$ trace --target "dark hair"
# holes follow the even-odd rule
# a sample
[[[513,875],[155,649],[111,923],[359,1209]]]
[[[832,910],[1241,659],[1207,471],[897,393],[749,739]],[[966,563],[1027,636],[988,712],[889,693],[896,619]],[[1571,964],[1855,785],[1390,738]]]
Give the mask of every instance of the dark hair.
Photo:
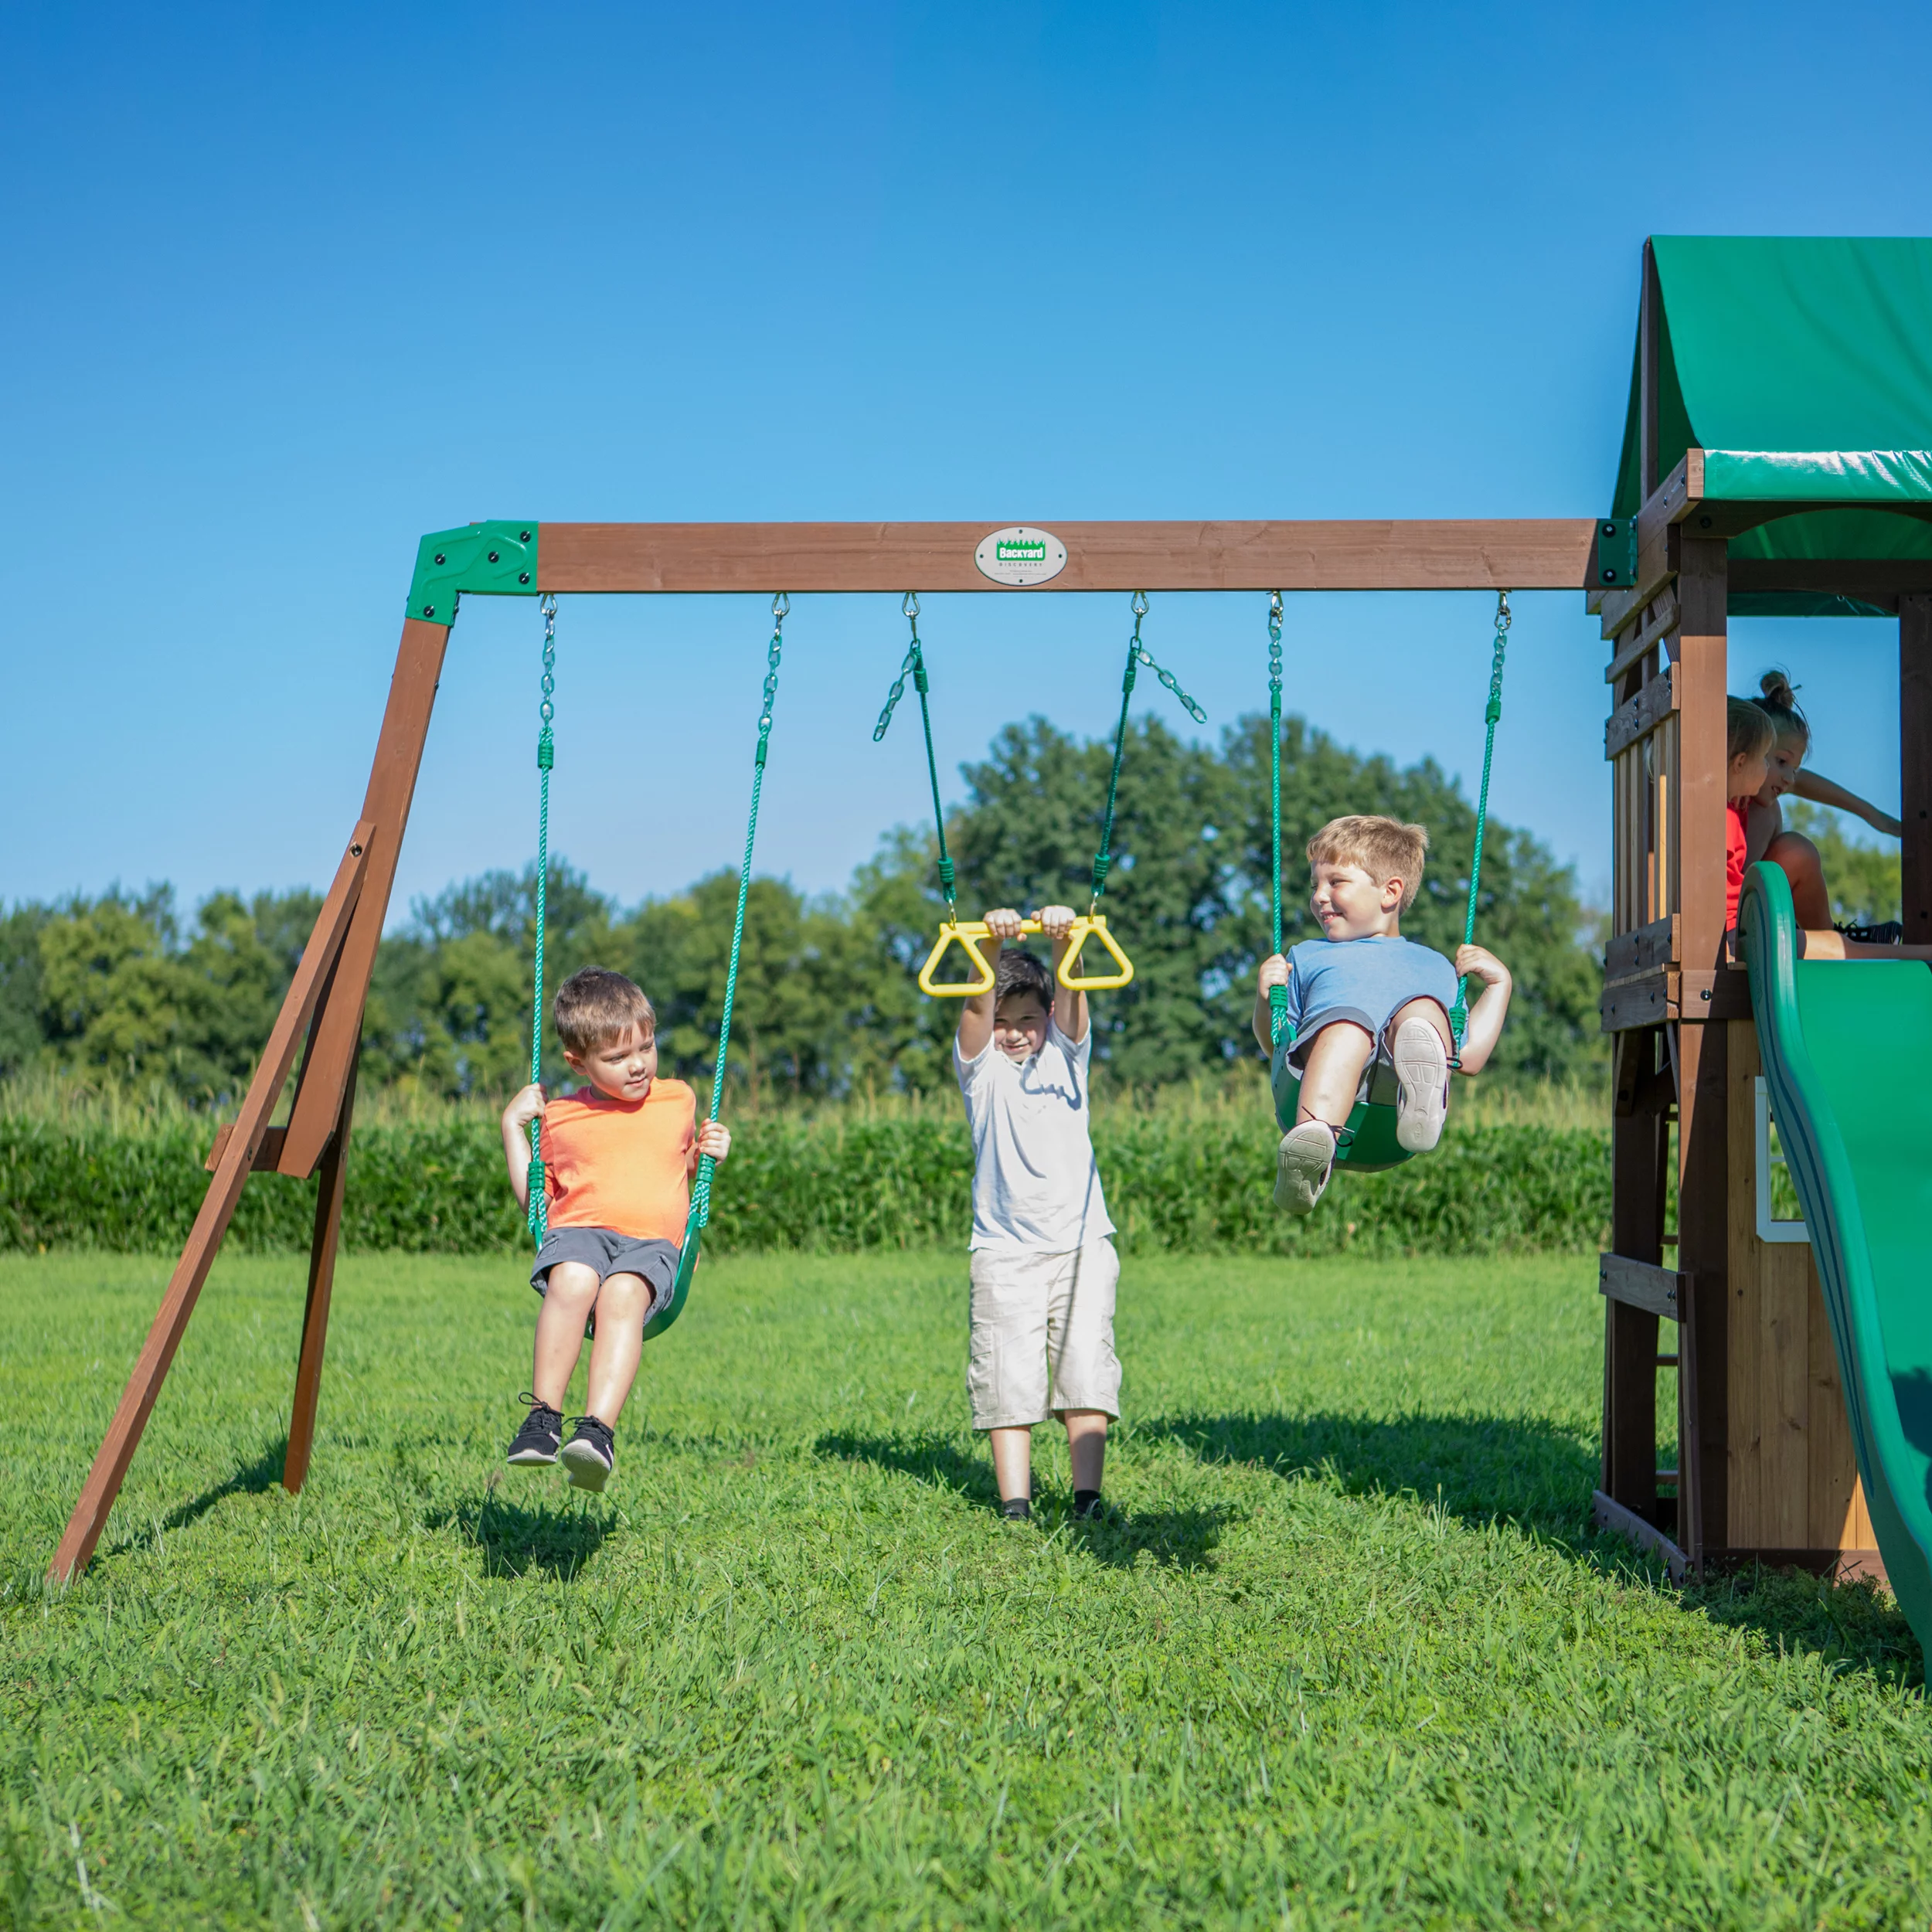
[[[655,1015],[651,1001],[635,983],[619,972],[587,966],[570,976],[557,991],[553,1009],[556,1031],[566,1049],[580,1056],[616,1044],[634,1024],[649,1034],[655,1032]]]
[[[1760,696],[1753,701],[1771,718],[1779,742],[1798,738],[1808,743],[1811,735],[1808,718],[1795,702],[1795,689],[1785,672],[1774,669],[1766,672],[1760,679]]]
[[[1043,1009],[1051,1013],[1053,998],[1053,981],[1049,969],[1036,956],[1025,950],[1002,949],[996,967],[995,992],[995,1008],[1011,995],[1026,995],[1037,997]]]

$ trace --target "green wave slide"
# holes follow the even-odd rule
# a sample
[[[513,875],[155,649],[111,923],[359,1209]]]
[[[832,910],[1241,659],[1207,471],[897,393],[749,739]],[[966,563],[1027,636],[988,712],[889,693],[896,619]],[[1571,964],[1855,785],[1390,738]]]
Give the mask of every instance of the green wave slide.
[[[1778,868],[1759,862],[1747,871],[1740,910],[1740,932],[1750,981],[1757,1033],[1784,1155],[1801,1199],[1831,1326],[1869,1515],[1893,1591],[1922,1647],[1932,1654],[1932,966],[1917,960],[1802,961],[1788,880]]]

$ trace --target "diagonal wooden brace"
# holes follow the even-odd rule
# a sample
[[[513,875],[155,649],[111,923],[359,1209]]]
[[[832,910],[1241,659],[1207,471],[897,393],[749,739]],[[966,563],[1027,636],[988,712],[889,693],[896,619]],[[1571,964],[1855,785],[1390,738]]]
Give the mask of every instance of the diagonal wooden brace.
[[[362,892],[369,862],[374,825],[366,818],[352,833],[234,1125],[149,1332],[49,1570],[56,1583],[69,1583],[85,1566],[96,1546],[264,1138],[304,1036],[338,958]]]

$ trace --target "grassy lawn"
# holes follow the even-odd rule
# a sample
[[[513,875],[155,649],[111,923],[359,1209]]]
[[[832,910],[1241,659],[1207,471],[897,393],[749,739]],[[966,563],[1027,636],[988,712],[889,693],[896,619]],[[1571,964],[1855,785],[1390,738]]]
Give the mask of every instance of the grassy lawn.
[[[1586,1524],[1595,1458],[1601,1310],[1588,1259],[1397,1264],[1129,1262],[1119,1323],[1128,1414],[1108,1469],[1111,1525],[1071,1524],[1063,1444],[1038,1458],[1043,1506],[1032,1526],[1003,1526],[964,1404],[964,1259],[756,1257],[708,1263],[682,1325],[651,1349],[605,1499],[570,1501],[559,1475],[502,1472],[534,1304],[515,1261],[348,1260],[342,1270],[314,1474],[300,1499],[275,1487],[301,1294],[297,1261],[226,1264],[206,1293],[92,1571],[64,1600],[38,1583],[164,1279],[155,1261],[60,1255],[0,1262],[0,1925],[621,1927],[639,1925],[1923,1926],[1932,1904],[1931,1748],[1917,1644],[1872,1593],[1747,1581],[1688,1599]]]

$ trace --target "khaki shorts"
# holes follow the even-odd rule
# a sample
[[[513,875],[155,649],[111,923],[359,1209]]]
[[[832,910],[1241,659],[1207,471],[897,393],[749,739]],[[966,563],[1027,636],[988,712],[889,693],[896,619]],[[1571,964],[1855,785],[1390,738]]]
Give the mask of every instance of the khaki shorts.
[[[1112,1329],[1120,1264],[1111,1241],[1104,1238],[1070,1251],[975,1250],[971,1256],[970,1336],[968,1385],[975,1430],[1036,1425],[1071,1410],[1095,1410],[1117,1418],[1121,1372],[1114,1348]]]

